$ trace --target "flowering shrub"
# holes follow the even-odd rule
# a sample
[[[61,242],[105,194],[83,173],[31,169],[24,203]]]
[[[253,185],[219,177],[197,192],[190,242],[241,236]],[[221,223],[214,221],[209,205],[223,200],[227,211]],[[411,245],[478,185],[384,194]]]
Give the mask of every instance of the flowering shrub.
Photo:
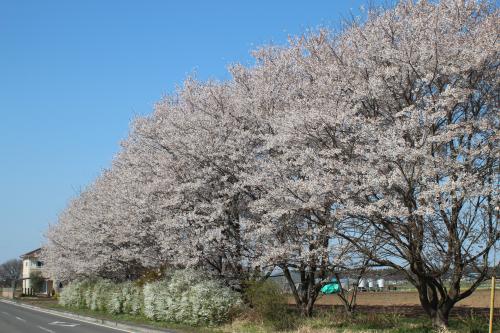
[[[118,314],[123,312],[124,297],[122,291],[122,286],[120,285],[113,285],[111,290],[109,292],[109,298],[107,304],[107,312],[114,314]]]
[[[217,281],[204,281],[191,287],[183,299],[186,305],[179,314],[185,315],[181,320],[187,324],[196,325],[205,323],[216,324],[229,320],[231,316],[231,312],[236,308],[242,304],[238,294],[227,288],[221,286]]]
[[[144,314],[151,319],[194,325],[207,324],[217,324],[226,321],[230,319],[231,311],[239,306],[241,303],[239,296],[228,288],[213,280],[204,280],[204,275],[192,270],[175,271],[167,280],[147,284],[144,289],[145,309]]]
[[[143,288],[131,282],[129,282],[122,284],[121,292],[123,297],[122,312],[125,313],[135,315],[141,314],[143,310],[144,303]]]
[[[143,293],[142,288],[136,285],[132,282],[124,282],[126,283],[112,285],[108,292],[107,312],[114,314],[124,313],[128,314],[137,315],[142,313],[143,303]]]
[[[144,315],[149,318],[155,320],[163,320],[163,313],[161,313],[162,309],[166,309],[168,306],[165,302],[169,295],[165,292],[168,288],[168,283],[165,281],[156,281],[146,284],[144,287]]]
[[[74,281],[66,286],[60,293],[59,298],[59,304],[67,307],[78,308],[85,308],[90,304],[90,300],[87,296],[87,294],[90,289],[91,285],[89,281]]]
[[[128,282],[117,284],[108,280],[86,281],[76,281],[69,284],[62,290],[59,301],[61,305],[68,307],[83,308],[115,314],[125,313],[135,315],[143,314],[148,318],[158,321],[165,321],[192,325],[211,324],[216,324],[224,322],[230,319],[232,311],[238,308],[241,303],[239,295],[228,288],[213,280],[206,280],[202,273],[190,270],[175,272],[164,280],[147,283],[142,287],[132,282]]]
[[[108,304],[112,293],[115,286],[110,281],[106,280],[99,280],[93,284],[92,289],[92,296],[91,298],[90,309],[96,311],[104,311],[108,310]]]

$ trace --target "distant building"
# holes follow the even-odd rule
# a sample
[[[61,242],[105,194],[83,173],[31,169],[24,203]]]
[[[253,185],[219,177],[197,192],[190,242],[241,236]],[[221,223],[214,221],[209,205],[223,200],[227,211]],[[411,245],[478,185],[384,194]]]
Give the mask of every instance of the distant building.
[[[39,294],[49,296],[53,294],[53,281],[44,275],[42,270],[43,264],[40,260],[41,248],[39,248],[24,254],[20,257],[23,263],[22,274],[22,289],[23,294],[30,295]],[[34,290],[33,285],[31,279],[32,274],[40,274],[43,279],[44,279],[41,290],[37,291]]]

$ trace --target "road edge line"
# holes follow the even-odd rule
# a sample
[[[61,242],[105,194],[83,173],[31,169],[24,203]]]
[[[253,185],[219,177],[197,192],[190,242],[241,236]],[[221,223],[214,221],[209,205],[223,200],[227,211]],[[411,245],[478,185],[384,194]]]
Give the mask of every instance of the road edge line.
[[[104,327],[112,329],[118,330],[129,333],[176,333],[172,331],[159,330],[125,324],[113,321],[95,318],[71,313],[48,309],[43,308],[18,302],[8,300],[0,298],[0,302],[6,303],[44,313],[50,314],[68,319],[80,321],[86,323]]]

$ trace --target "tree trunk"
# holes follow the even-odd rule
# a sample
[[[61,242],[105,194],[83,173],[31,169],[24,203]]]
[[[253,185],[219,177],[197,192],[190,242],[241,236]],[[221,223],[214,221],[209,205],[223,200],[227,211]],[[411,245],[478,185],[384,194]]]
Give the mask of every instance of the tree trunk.
[[[315,300],[313,297],[309,297],[307,301],[302,304],[302,315],[305,317],[311,317],[313,313],[313,308]]]
[[[441,281],[425,276],[420,276],[418,283],[415,284],[419,293],[419,298],[423,308],[430,318],[434,327],[439,328],[448,328],[448,323],[449,315],[454,305],[457,301],[457,297],[459,288],[459,284],[452,283],[447,293]]]
[[[301,270],[301,286],[297,289],[289,271],[288,267],[280,267],[283,269],[284,275],[288,282],[295,300],[297,308],[298,308],[303,316],[307,317],[311,317],[313,312],[313,308],[318,295],[319,285],[315,285],[314,280],[314,273],[307,273]]]
[[[352,293],[353,294],[349,295],[349,291],[344,288],[340,281],[340,276],[336,272],[335,277],[340,285],[340,292],[337,294],[343,306],[346,313],[349,317],[353,317],[356,307],[356,301],[358,290],[359,281],[361,278],[361,276],[356,279],[356,283],[354,287],[353,288]],[[348,288],[349,286],[350,285],[345,286]]]
[[[431,317],[432,325],[436,328],[447,328],[449,323],[449,310],[445,310],[441,308],[437,310],[432,312],[430,316]]]
[[[454,303],[449,300],[441,302],[431,302],[433,303],[426,302],[422,302],[422,306],[430,318],[433,326],[436,328],[447,328],[449,323],[449,315]]]

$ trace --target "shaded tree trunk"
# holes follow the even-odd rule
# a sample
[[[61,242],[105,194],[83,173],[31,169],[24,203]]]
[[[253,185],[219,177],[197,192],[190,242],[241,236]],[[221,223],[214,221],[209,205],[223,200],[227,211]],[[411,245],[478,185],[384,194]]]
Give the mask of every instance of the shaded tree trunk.
[[[431,322],[432,320],[432,325],[437,328],[447,328],[449,323],[449,315],[451,308],[450,309],[444,308],[440,308],[436,310],[432,309],[430,314]]]
[[[432,321],[432,325],[437,328],[447,328],[449,323],[449,316],[452,309],[456,302],[466,295],[460,294],[460,279],[451,282],[448,290],[446,289],[442,281],[427,277],[420,277],[416,286],[419,294],[420,302],[424,310]]]
[[[302,310],[301,312],[304,317],[311,317],[313,313],[313,308],[316,298],[317,297],[310,297],[305,304],[302,304]]]
[[[281,267],[292,291],[297,308],[299,309],[302,316],[308,317],[312,316],[315,302],[318,296],[321,284],[315,284],[315,268],[308,271],[301,269],[299,270],[301,282],[299,288],[296,287],[288,267]]]
[[[335,274],[335,276],[340,285],[340,292],[337,294],[343,306],[346,313],[349,317],[353,316],[357,305],[356,301],[358,292],[358,285],[361,277],[364,273],[365,268],[363,268],[362,271],[356,280],[355,279],[356,283],[349,296],[349,291],[344,288],[345,287],[341,284],[339,274]],[[347,284],[347,289],[350,287]]]

